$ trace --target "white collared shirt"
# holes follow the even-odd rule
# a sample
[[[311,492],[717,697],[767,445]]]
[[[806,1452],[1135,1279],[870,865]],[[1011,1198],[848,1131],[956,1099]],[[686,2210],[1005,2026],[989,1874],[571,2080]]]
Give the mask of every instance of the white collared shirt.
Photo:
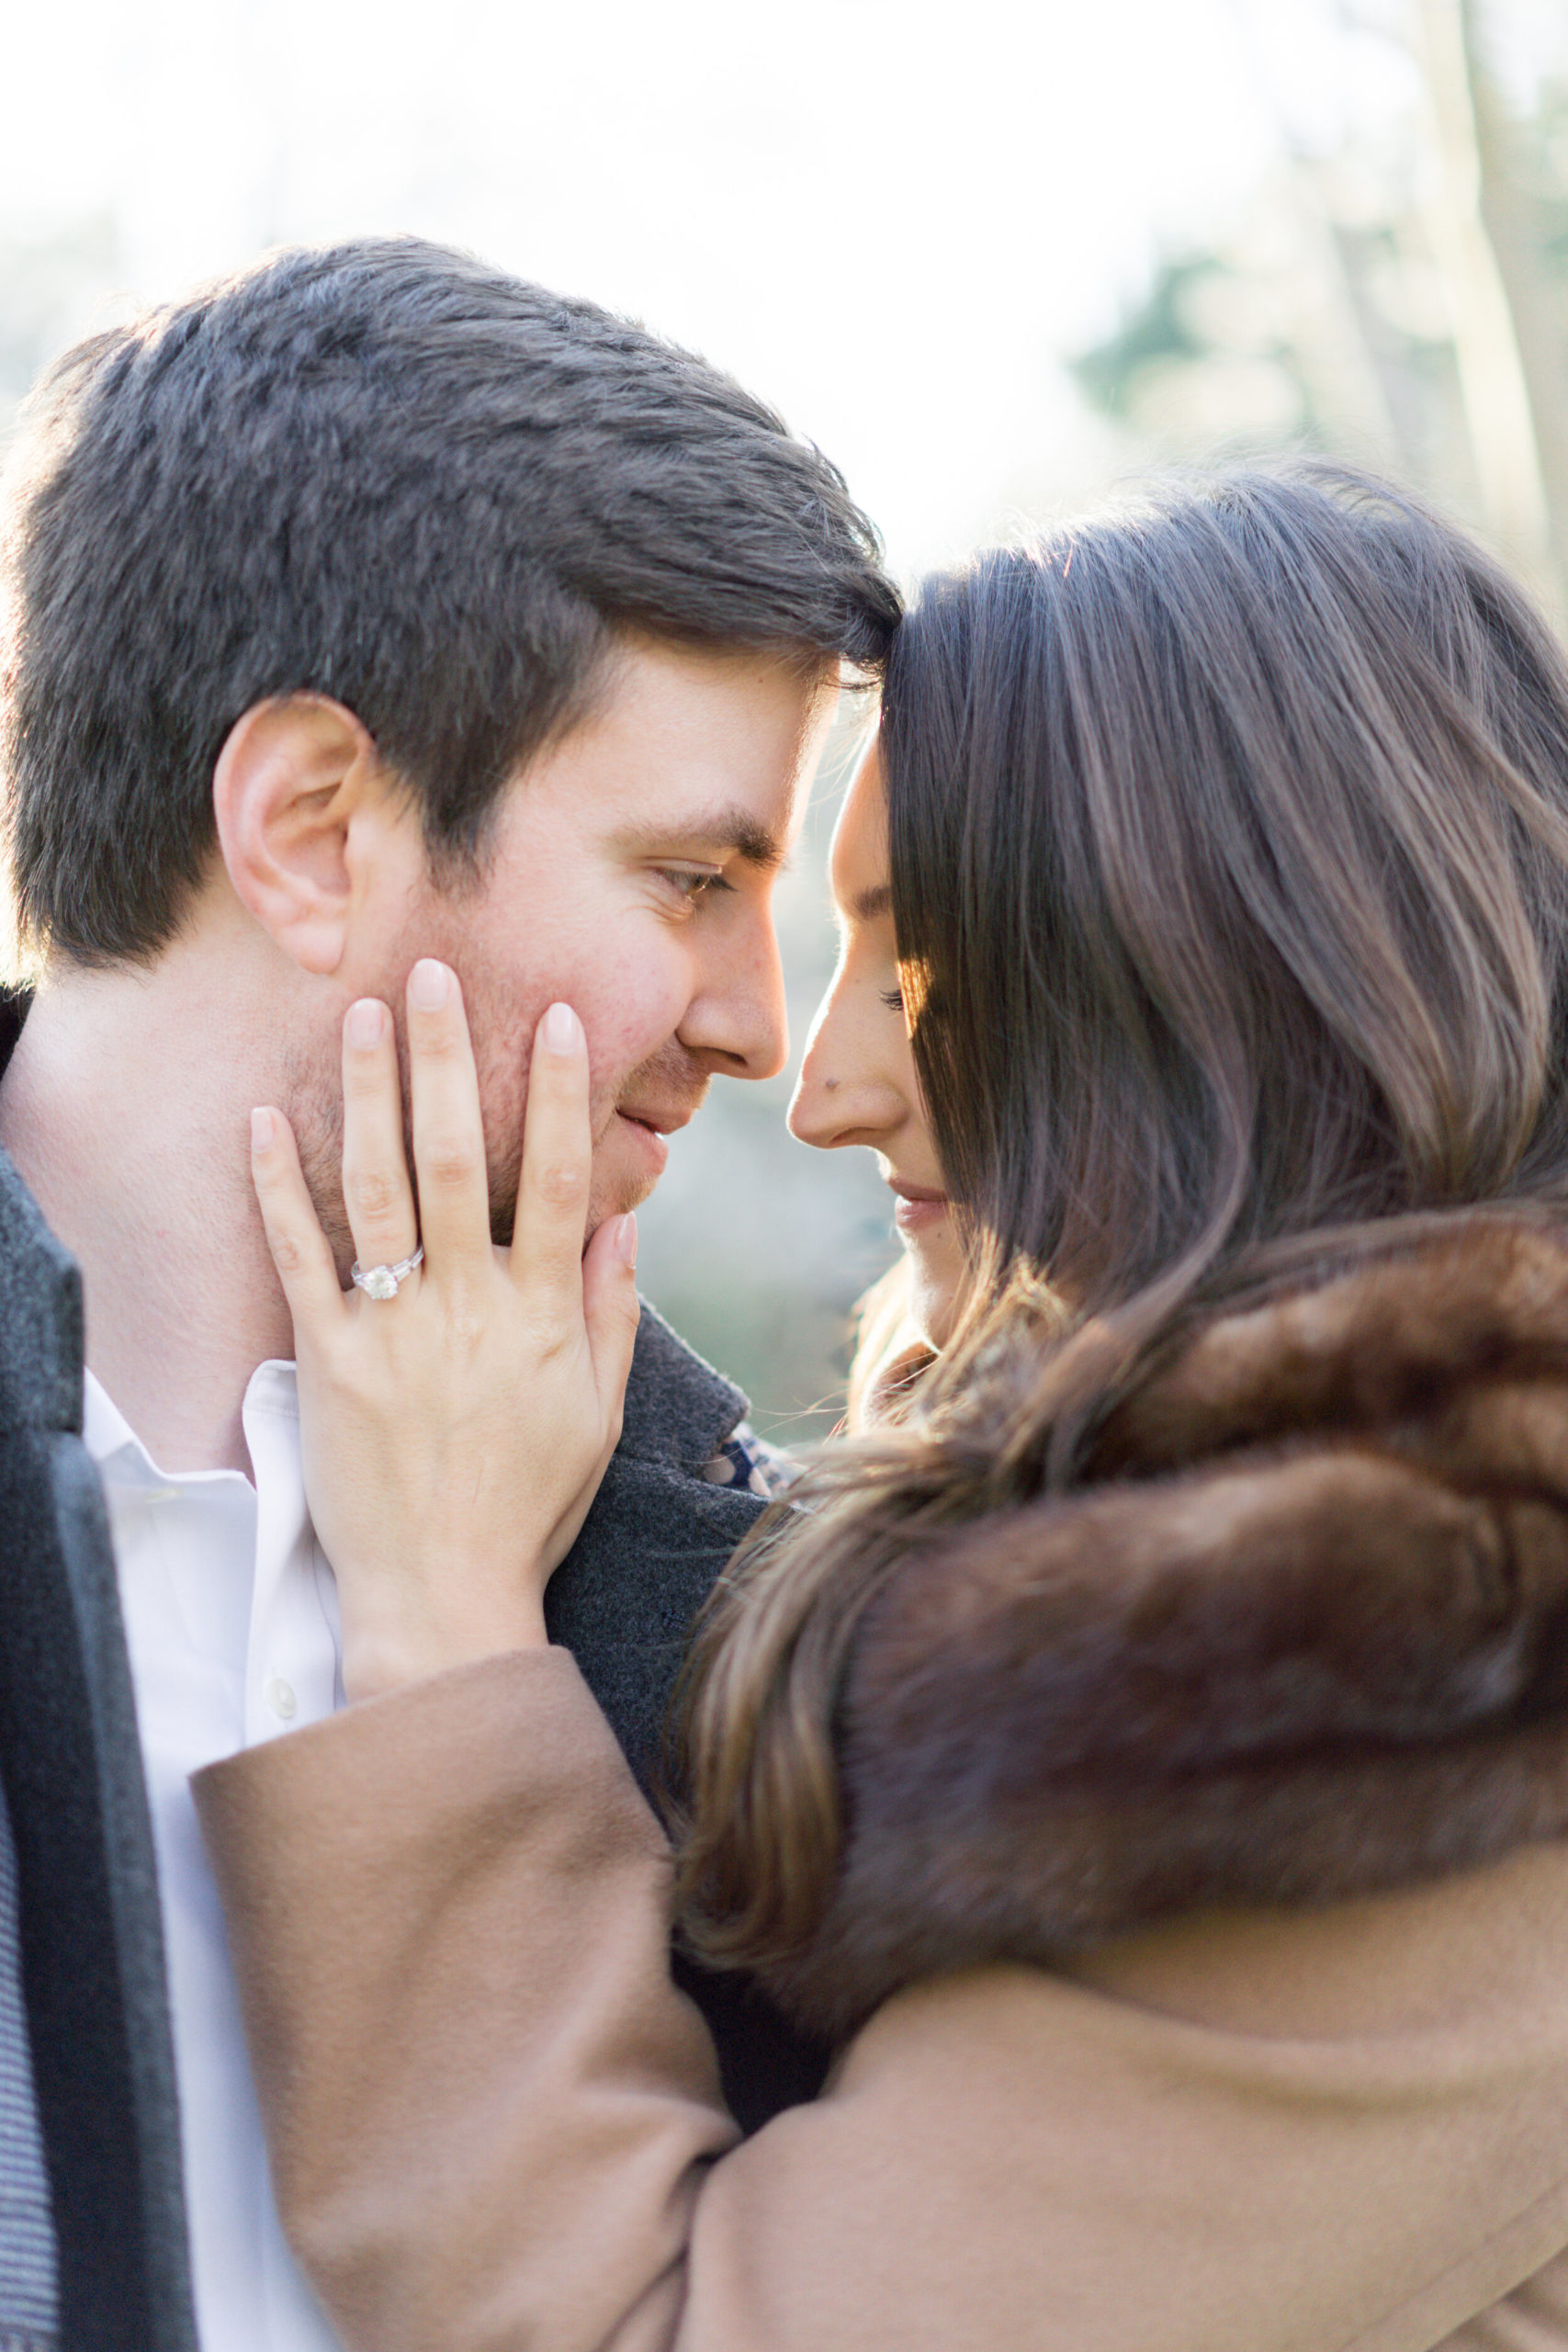
[[[294,1364],[268,1361],[250,1379],[242,1416],[256,1485],[236,1471],[164,1474],[91,1373],[87,1374],[85,1435],[107,1499],[157,1855],[172,2010],[197,2324],[203,2352],[336,2352],[337,2341],[288,2250],[277,2219],[218,1894],[200,1838],[188,1777],[203,1767],[292,1727],[326,1717],[344,1703],[336,1589],[310,1522],[304,1491]]]

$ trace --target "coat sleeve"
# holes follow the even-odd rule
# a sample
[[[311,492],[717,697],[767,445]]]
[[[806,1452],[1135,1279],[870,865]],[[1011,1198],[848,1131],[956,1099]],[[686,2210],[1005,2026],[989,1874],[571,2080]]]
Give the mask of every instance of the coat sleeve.
[[[569,1655],[558,1649],[472,1666],[252,1750],[197,1776],[197,1803],[226,1905],[284,2224],[348,2352],[1425,2352],[1568,2245],[1568,1860],[1543,1848],[1452,1887],[1346,1905],[1304,1933],[1292,1921],[1199,1926],[1129,1947],[1075,1976],[998,1965],[914,1988],[887,2002],[846,2052],[825,2095],[737,2145],[702,2020],[668,1977],[668,1851]],[[1438,1938],[1441,1965],[1413,1969],[1409,1953]]]

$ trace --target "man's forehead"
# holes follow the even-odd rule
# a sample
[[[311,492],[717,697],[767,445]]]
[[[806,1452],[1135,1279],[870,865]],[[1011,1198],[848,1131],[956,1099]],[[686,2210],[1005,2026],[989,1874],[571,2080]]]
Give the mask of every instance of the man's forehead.
[[[586,715],[535,760],[520,780],[525,787],[554,789],[576,802],[600,835],[645,836],[657,847],[672,833],[709,840],[729,855],[739,854],[761,865],[778,862],[797,827],[801,782],[829,717],[836,688],[773,656],[730,656],[657,648],[624,652],[610,674],[608,689]]]

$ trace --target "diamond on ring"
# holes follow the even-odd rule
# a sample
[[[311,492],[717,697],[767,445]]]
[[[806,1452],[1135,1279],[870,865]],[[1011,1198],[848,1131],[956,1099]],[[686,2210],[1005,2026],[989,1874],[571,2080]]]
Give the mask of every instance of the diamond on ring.
[[[422,1244],[408,1257],[394,1264],[383,1263],[365,1269],[356,1260],[351,1270],[351,1282],[373,1299],[382,1301],[394,1299],[400,1284],[423,1261],[424,1254]]]

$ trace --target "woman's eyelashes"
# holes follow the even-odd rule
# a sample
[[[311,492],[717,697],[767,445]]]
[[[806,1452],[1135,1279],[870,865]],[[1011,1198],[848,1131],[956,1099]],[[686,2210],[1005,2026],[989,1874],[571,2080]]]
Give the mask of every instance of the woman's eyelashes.
[[[890,990],[880,991],[881,1001],[889,1011],[903,1014],[905,1008],[904,995],[901,989],[896,988]]]

